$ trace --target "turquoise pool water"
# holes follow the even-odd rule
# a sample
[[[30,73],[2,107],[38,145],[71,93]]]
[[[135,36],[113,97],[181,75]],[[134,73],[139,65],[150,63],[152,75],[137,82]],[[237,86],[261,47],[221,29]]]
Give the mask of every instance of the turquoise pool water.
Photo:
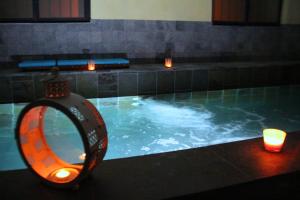
[[[111,159],[128,157],[194,148],[252,138],[262,136],[262,128],[277,128],[289,131],[300,130],[300,86],[283,86],[278,87],[254,88],[201,92],[170,94],[151,96],[138,96],[96,99],[90,99],[100,112],[106,122],[109,138],[108,151],[104,159]],[[64,115],[51,108],[46,117],[46,132],[48,141],[59,155],[71,162],[78,162],[82,152],[82,145],[75,128]],[[25,167],[19,155],[14,138],[14,128],[19,113],[26,104],[0,104],[0,170],[20,169]]]

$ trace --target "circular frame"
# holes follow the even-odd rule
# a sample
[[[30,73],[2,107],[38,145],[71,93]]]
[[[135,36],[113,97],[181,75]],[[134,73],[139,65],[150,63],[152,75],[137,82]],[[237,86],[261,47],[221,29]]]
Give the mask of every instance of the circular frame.
[[[107,149],[107,133],[105,124],[101,116],[95,107],[89,101],[78,95],[71,93],[70,96],[57,99],[49,99],[47,98],[38,100],[27,105],[21,112],[18,118],[15,133],[16,139],[19,150],[23,160],[30,170],[44,182],[52,186],[62,188],[75,186],[87,176],[96,166],[96,165],[102,161]],[[67,116],[76,127],[81,137],[85,153],[85,158],[82,166],[78,165],[78,175],[74,175],[71,181],[62,181],[53,179],[49,177],[52,172],[65,168],[75,167],[71,164],[69,165],[61,166],[66,162],[62,160],[53,153],[47,144],[43,139],[44,133],[43,129],[44,121],[43,117],[47,107],[53,108],[61,112]],[[34,166],[34,163],[30,160],[26,151],[25,144],[27,148],[34,149],[34,145],[24,142],[24,135],[27,137],[33,129],[38,129],[36,136],[43,140],[42,145],[44,152],[47,152],[47,158],[49,157],[56,162],[51,166],[54,170],[50,173],[48,169],[49,166],[43,166],[44,168],[40,169]],[[36,121],[38,120],[34,128],[30,128],[31,123],[26,120],[29,113],[35,114]],[[72,173],[72,168],[68,171]],[[45,173],[40,171],[48,171]],[[54,164],[59,164],[58,167]]]

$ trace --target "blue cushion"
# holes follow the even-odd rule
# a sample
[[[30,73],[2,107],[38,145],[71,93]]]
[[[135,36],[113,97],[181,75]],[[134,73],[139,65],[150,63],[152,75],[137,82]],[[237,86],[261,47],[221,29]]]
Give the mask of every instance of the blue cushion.
[[[54,60],[26,60],[28,61],[23,61],[18,64],[19,67],[21,68],[25,68],[44,67],[52,67],[56,66],[56,61]],[[118,58],[114,58],[110,59],[92,59],[92,61],[96,64],[104,65],[115,64],[122,64],[126,65],[129,64],[129,60],[128,59]],[[65,59],[67,60],[58,60],[57,62],[57,66],[70,66],[83,65],[87,65],[89,61],[89,59],[77,59],[69,60]]]
[[[70,66],[83,65],[87,65],[88,63],[88,59],[73,59],[71,60],[58,60],[57,63],[58,66]]]
[[[28,61],[23,61],[19,63],[18,62],[18,67],[23,68],[27,68],[44,67],[52,67],[56,66],[56,64],[55,60],[26,60]]]
[[[93,59],[91,60],[95,62],[95,64],[129,64],[129,60],[121,58],[113,58],[111,59]]]

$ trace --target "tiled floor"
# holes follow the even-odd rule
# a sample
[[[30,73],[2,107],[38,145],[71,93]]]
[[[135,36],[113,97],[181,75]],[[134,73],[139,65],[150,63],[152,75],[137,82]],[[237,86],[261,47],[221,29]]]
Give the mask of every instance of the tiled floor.
[[[259,197],[266,196],[272,199],[281,195],[286,194],[289,189],[293,189],[294,193],[299,196],[299,192],[295,191],[295,185],[300,183],[293,178],[286,178],[278,175],[293,173],[289,177],[295,177],[300,168],[300,133],[288,133],[286,144],[281,153],[270,153],[264,150],[262,142],[262,138],[207,147],[167,153],[113,160],[104,161],[93,173],[92,178],[88,179],[80,185],[79,189],[75,191],[63,190],[57,190],[48,187],[42,184],[27,170],[21,170],[4,172],[0,172],[0,186],[1,196],[5,199],[30,199],[34,198],[53,199],[142,199],[161,199],[181,197],[188,199],[197,199],[201,194],[208,196],[218,196],[218,194],[226,194],[228,198],[237,195],[242,198],[244,195],[235,192],[242,191],[251,196]],[[270,184],[274,184],[274,188],[283,188],[283,191],[272,191]],[[266,187],[269,190],[259,190]],[[273,192],[268,195],[269,191]]]

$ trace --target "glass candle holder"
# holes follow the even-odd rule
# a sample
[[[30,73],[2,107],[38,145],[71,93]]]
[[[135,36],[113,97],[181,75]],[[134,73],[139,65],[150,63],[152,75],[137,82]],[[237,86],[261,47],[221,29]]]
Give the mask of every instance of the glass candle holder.
[[[263,133],[264,146],[267,151],[274,152],[279,152],[281,151],[285,141],[286,136],[286,132],[282,131],[283,130],[273,129],[265,129],[264,128]]]
[[[165,58],[165,62],[164,66],[167,68],[171,68],[172,66],[172,58]]]

